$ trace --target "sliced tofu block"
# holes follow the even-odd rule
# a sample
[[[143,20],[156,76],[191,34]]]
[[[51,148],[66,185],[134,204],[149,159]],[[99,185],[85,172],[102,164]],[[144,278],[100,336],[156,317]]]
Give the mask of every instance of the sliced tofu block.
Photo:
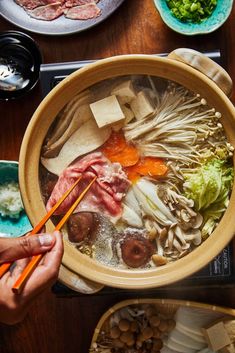
[[[122,105],[121,108],[125,116],[125,119],[118,123],[113,125],[112,127],[114,131],[118,131],[122,128],[127,124],[135,117],[134,114],[131,109],[130,109],[124,105]]]
[[[143,119],[149,115],[154,112],[154,108],[151,103],[149,99],[146,94],[142,91],[140,91],[137,95],[137,97],[133,99],[130,103],[131,110],[132,110],[137,120],[139,120]]]
[[[202,329],[202,331],[208,344],[209,348],[210,348],[215,351],[217,351],[231,344],[231,341],[225,328],[223,322],[219,322],[209,327]]]
[[[112,89],[111,94],[111,95],[115,95],[117,96],[120,103],[123,104],[128,103],[135,98],[136,98],[136,94],[132,84],[131,80],[129,80],[121,83]]]
[[[90,104],[90,107],[95,119],[97,124],[99,128],[116,123],[120,122],[125,119],[125,116],[117,99],[115,95],[111,95],[113,96],[110,96]]]
[[[127,107],[124,105],[121,106],[123,112],[125,116],[125,124],[127,124],[132,120],[136,117],[135,116],[132,110]]]

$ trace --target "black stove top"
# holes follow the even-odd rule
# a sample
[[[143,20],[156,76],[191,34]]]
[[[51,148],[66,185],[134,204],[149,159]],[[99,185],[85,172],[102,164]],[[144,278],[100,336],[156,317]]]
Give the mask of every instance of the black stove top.
[[[40,78],[41,88],[43,96],[50,92],[52,88],[67,76],[73,72],[95,61],[93,60],[87,60],[85,61],[67,62],[47,64],[42,64],[40,71]],[[221,62],[221,57],[220,52],[221,51],[217,50],[212,52],[205,52],[204,54],[218,63],[223,66]],[[155,55],[163,57],[168,55],[164,53]]]
[[[231,243],[215,258],[205,267],[195,274],[179,282],[170,286],[144,291],[138,291],[138,296],[150,296],[160,292],[168,290],[172,288],[181,290],[185,287],[198,287],[225,286],[234,285],[235,281],[235,263],[233,260],[233,244]],[[40,81],[41,85],[41,90],[44,97],[46,94],[62,80],[71,73],[79,69],[92,62],[90,59],[86,61],[69,62],[50,64],[45,64],[41,65]],[[53,291],[56,295],[63,296],[81,296],[85,295],[75,292],[58,282],[53,287]],[[97,295],[124,293],[135,293],[135,291],[130,291],[114,288],[106,287],[96,294]],[[203,53],[221,65],[223,65],[219,51]],[[157,54],[160,56],[165,56],[168,54]]]

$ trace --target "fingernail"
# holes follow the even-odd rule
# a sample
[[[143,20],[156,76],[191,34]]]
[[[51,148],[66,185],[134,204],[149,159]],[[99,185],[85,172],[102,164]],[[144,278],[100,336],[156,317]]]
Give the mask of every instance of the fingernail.
[[[48,246],[52,244],[53,242],[53,238],[51,234],[41,234],[43,235],[39,235],[39,241],[41,246]]]

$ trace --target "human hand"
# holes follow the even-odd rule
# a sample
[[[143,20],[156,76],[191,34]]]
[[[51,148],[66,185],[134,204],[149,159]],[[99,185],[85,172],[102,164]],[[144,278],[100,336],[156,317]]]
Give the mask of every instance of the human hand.
[[[50,286],[54,283],[58,276],[59,269],[63,253],[63,244],[60,232],[57,231],[50,234],[41,234],[11,239],[9,238],[0,238],[0,263],[15,261],[15,267],[6,273],[0,280],[0,322],[8,324],[14,324],[22,320],[27,313],[33,301],[45,288]],[[24,268],[30,260],[31,256],[36,255],[41,253],[46,253],[41,261],[29,278],[21,294],[14,294],[12,291],[12,287]]]

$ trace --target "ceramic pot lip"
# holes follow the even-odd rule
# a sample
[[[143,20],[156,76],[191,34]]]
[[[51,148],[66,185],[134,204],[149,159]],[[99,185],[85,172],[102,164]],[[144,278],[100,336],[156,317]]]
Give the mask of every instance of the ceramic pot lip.
[[[159,76],[159,72],[164,77],[180,83],[192,90],[198,89],[199,93],[206,90],[210,92],[207,99],[216,99],[215,103],[226,116],[226,122],[234,127],[235,121],[235,109],[228,98],[216,85],[211,79],[185,64],[165,58],[139,54],[137,55],[123,55],[105,59],[92,63],[70,75],[51,91],[41,103],[35,112],[29,124],[23,139],[20,155],[19,179],[24,203],[31,222],[35,224],[45,213],[45,207],[40,192],[38,180],[39,164],[39,159],[42,142],[52,122],[59,111],[75,94],[102,80],[116,76],[132,74],[146,74]],[[65,251],[62,264],[73,271],[89,279],[109,286],[122,288],[135,289],[151,288],[171,284],[196,272],[210,262],[227,244],[232,238],[235,230],[235,226],[231,220],[233,214],[235,195],[234,187],[230,203],[219,225],[210,237],[196,249],[183,258],[165,266],[149,270],[121,270],[105,266],[80,253],[65,241]],[[235,143],[235,136],[228,126],[226,131],[233,143]],[[54,228],[50,221],[47,226],[49,231]],[[30,169],[29,165],[36,166]],[[206,251],[208,246],[211,252]],[[222,238],[221,233],[225,234]]]

